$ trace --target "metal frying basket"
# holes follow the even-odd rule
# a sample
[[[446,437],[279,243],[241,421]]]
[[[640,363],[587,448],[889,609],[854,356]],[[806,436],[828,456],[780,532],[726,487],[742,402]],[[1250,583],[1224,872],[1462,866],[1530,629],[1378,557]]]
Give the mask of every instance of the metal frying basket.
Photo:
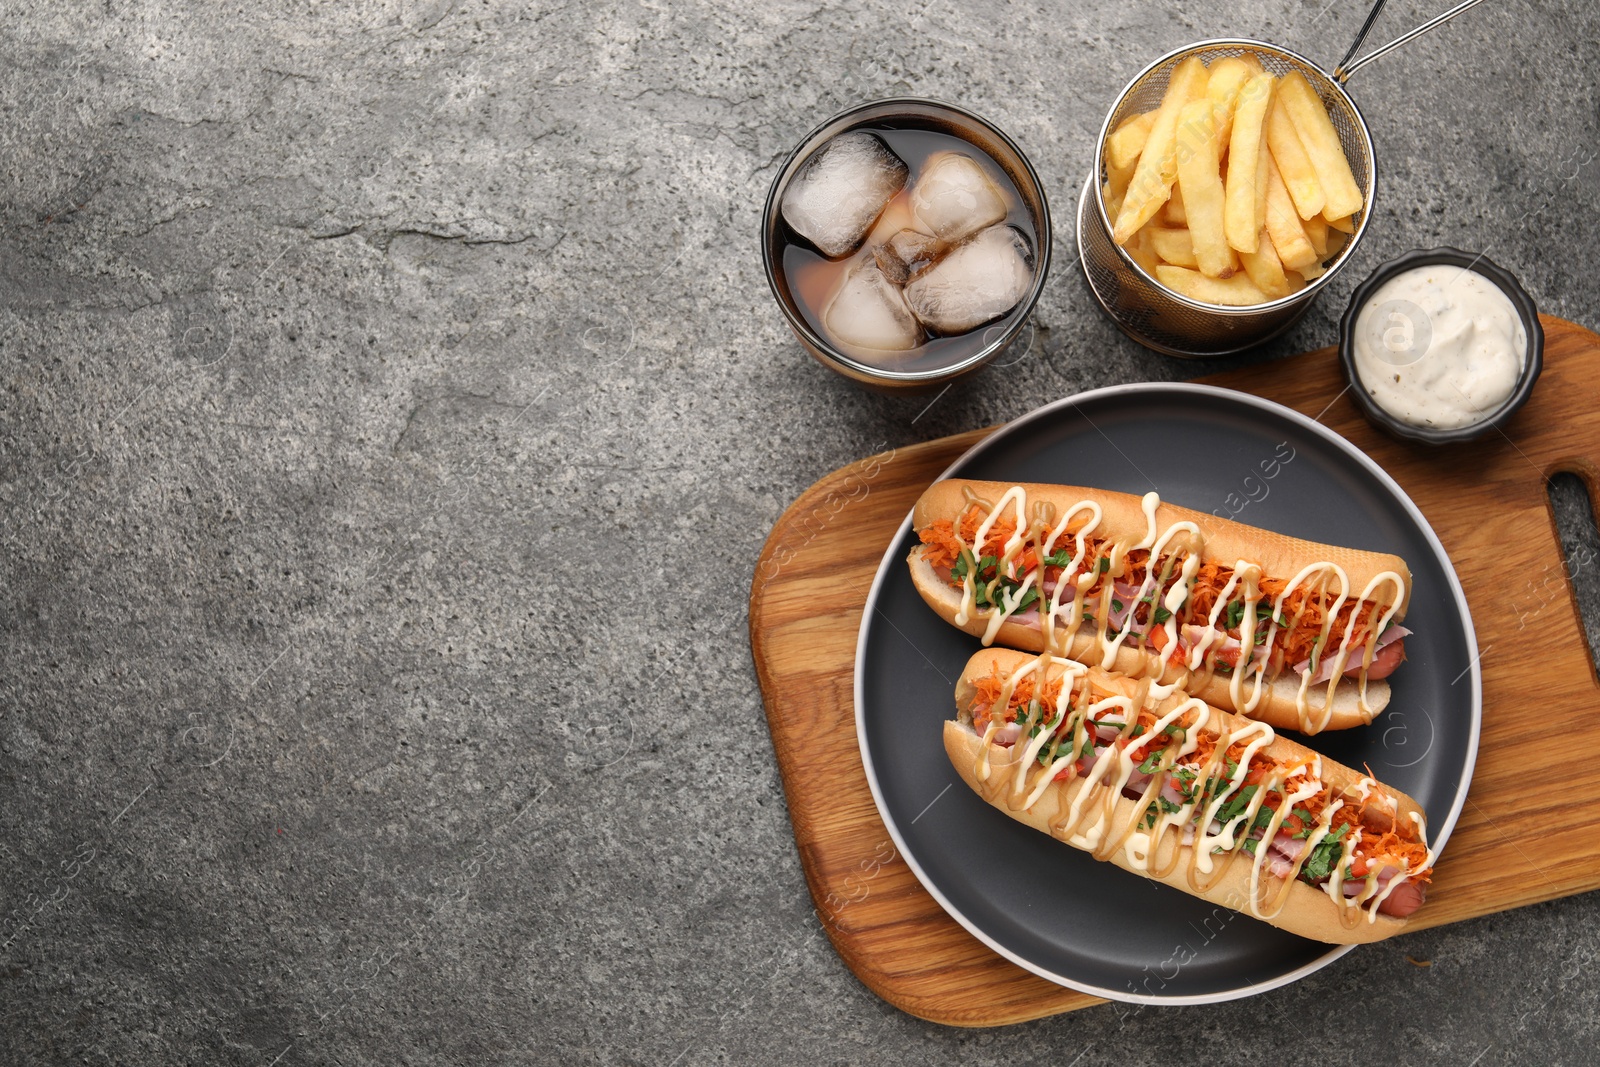
[[[1377,0],[1350,50],[1331,75],[1306,58],[1282,47],[1250,39],[1217,39],[1186,46],[1155,60],[1130,82],[1111,108],[1097,141],[1092,170],[1080,196],[1077,231],[1080,259],[1091,291],[1112,320],[1128,335],[1152,349],[1183,358],[1205,358],[1237,352],[1265,341],[1287,330],[1305,313],[1318,294],[1352,256],[1371,218],[1377,187],[1372,138],[1366,122],[1343,84],[1355,70],[1482,1],[1468,0],[1355,62],[1350,63],[1387,1]],[[1267,303],[1243,307],[1219,305],[1195,300],[1166,288],[1137,264],[1125,249],[1115,244],[1103,192],[1106,170],[1103,154],[1107,138],[1127,117],[1159,107],[1174,67],[1185,58],[1198,55],[1208,65],[1222,57],[1253,53],[1267,71],[1281,76],[1297,69],[1317,92],[1327,110],[1365,202],[1353,233],[1340,250],[1323,263],[1325,272],[1297,292]]]

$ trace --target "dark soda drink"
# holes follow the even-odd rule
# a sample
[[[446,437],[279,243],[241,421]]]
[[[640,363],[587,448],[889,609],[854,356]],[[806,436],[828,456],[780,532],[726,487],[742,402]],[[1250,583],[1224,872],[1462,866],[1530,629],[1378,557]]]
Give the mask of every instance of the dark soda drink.
[[[865,365],[907,375],[932,374],[973,360],[1031,309],[1041,260],[1036,216],[1006,169],[974,142],[918,118],[889,118],[859,124],[820,143],[793,174],[778,206],[776,268],[805,324],[841,354]]]

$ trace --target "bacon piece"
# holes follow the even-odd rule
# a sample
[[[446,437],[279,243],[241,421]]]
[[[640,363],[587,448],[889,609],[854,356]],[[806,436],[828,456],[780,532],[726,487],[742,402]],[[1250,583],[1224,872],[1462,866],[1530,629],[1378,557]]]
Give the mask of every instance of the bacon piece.
[[[991,743],[1008,747],[1014,745],[1021,736],[1022,730],[1021,724],[1013,722],[1004,724],[996,728],[991,738]]]

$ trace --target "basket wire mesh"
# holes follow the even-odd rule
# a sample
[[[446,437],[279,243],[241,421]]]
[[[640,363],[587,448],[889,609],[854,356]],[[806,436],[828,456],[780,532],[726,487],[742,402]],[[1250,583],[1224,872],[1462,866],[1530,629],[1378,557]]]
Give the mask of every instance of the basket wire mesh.
[[[1232,353],[1262,342],[1289,328],[1351,257],[1366,229],[1377,189],[1371,134],[1357,106],[1340,84],[1305,57],[1274,45],[1247,39],[1210,40],[1181,48],[1155,61],[1130,82],[1111,109],[1097,143],[1093,168],[1081,196],[1077,229],[1081,262],[1093,294],[1120,328],[1146,346],[1180,357],[1201,358]],[[1298,70],[1322,99],[1364,199],[1350,240],[1323,262],[1324,272],[1299,291],[1266,303],[1243,307],[1210,304],[1174,293],[1144,271],[1123,248],[1115,244],[1102,190],[1106,171],[1103,156],[1106,137],[1126,119],[1159,107],[1175,65],[1193,55],[1209,65],[1224,57],[1254,54],[1266,70],[1278,76]]]

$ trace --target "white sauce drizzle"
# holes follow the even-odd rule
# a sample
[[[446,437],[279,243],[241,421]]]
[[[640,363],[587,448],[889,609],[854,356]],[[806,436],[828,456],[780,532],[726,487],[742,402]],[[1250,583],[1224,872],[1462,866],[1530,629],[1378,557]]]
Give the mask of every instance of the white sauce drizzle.
[[[1238,843],[1234,830],[1244,820],[1253,819],[1253,813],[1239,816],[1226,825],[1220,825],[1217,834],[1210,833],[1210,827],[1225,804],[1242,786],[1251,761],[1259,751],[1272,743],[1276,735],[1269,725],[1256,721],[1249,721],[1230,737],[1229,748],[1240,741],[1255,735],[1248,743],[1225,790],[1212,797],[1199,822],[1202,829],[1196,834],[1196,865],[1200,872],[1208,874],[1213,871],[1212,852],[1219,847],[1224,852],[1232,851]],[[1264,795],[1264,791],[1258,791],[1257,797]]]
[[[1073,517],[1087,511],[1091,517],[1074,535],[1074,553],[1058,579],[1055,589],[1051,592],[1047,611],[1043,613],[1042,624],[1046,648],[1055,647],[1054,635],[1055,619],[1060,610],[1062,593],[1070,585],[1073,591],[1072,610],[1064,643],[1070,643],[1083,621],[1082,593],[1098,579],[1098,573],[1080,574],[1090,535],[1099,525],[1103,516],[1101,506],[1091,501],[1083,500],[1066,509],[1058,523],[1044,542],[1040,554],[1042,561],[1052,555],[1056,542],[1066,531]]]
[[[1324,787],[1318,776],[1309,776],[1307,781],[1298,789],[1287,796],[1274,813],[1257,842],[1253,859],[1250,882],[1250,909],[1258,917],[1267,917],[1260,909],[1260,877],[1262,865],[1272,850],[1272,844],[1283,821],[1296,805],[1304,802],[1319,794]],[[1253,825],[1255,815],[1270,790],[1270,783],[1265,783],[1253,799],[1249,825]]]
[[[1131,604],[1127,608],[1122,626],[1114,639],[1105,639],[1101,665],[1102,669],[1111,669],[1124,642],[1130,634],[1135,623],[1135,607],[1149,596],[1157,581],[1156,565],[1162,551],[1176,534],[1187,531],[1197,542],[1201,539],[1198,526],[1190,521],[1181,521],[1173,524],[1158,540],[1154,540],[1156,493],[1147,493],[1144,500],[1150,531],[1147,540],[1153,540],[1153,547],[1142,542],[1131,550],[1149,548],[1149,561],[1145,569],[1146,573]],[[1198,551],[1190,553],[1182,576],[1168,593],[1169,601],[1174,593],[1178,596],[1175,606],[1180,607],[1189,594],[1188,585],[1199,566]],[[1167,623],[1175,626],[1175,614]],[[1159,678],[1161,672],[1157,670],[1154,675]],[[1167,609],[1175,613],[1177,607]],[[1169,635],[1176,639],[1175,631]]]
[[[1131,546],[1130,550],[1149,549],[1156,541],[1156,532],[1158,525],[1156,516],[1160,501],[1158,493],[1152,491],[1145,494],[1141,499],[1141,507],[1145,515],[1147,523],[1147,531],[1144,538],[1136,545]]]

